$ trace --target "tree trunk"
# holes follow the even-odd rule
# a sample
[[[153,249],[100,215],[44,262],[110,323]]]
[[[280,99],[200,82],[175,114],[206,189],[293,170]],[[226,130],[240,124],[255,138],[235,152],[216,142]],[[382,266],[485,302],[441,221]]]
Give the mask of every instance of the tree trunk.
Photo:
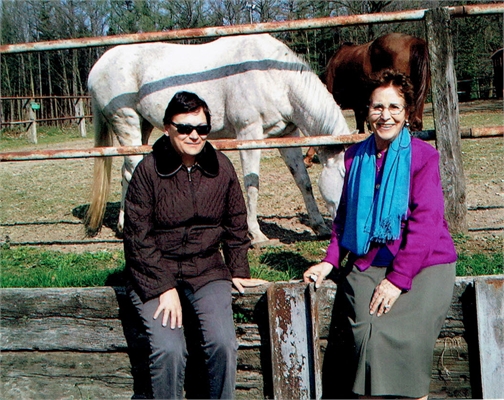
[[[467,211],[465,190],[466,188],[462,161],[461,140],[459,129],[459,111],[457,93],[457,81],[454,67],[452,38],[450,34],[450,17],[447,9],[439,8],[426,11],[425,19],[430,62],[434,119],[434,125],[436,133],[436,145],[440,153],[440,166],[445,202],[445,217],[452,233],[466,233],[468,229],[466,218]]]

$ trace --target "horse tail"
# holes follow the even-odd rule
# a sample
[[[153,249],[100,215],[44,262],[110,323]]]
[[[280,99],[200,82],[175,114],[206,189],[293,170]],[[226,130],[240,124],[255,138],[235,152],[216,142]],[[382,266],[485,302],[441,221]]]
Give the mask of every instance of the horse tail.
[[[96,157],[94,162],[93,183],[91,193],[91,198],[90,205],[86,214],[85,221],[86,232],[89,237],[97,234],[101,228],[105,212],[107,199],[109,194],[111,177],[112,157]],[[95,132],[95,147],[109,147],[113,145],[113,139],[108,126],[101,111],[93,100],[93,120]]]
[[[422,130],[422,112],[424,107],[424,103],[430,86],[430,80],[429,57],[428,48],[424,40],[419,40],[411,47],[410,60],[410,77],[417,91],[416,95],[415,106],[416,111],[412,123],[412,130]]]

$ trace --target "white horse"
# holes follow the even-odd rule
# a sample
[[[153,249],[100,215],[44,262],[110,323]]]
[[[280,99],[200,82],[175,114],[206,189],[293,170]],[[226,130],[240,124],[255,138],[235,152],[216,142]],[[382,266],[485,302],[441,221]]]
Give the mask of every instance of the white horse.
[[[339,106],[310,67],[285,45],[267,34],[220,38],[207,44],[187,45],[161,43],[139,44],[118,46],[106,52],[96,63],[89,74],[88,85],[92,97],[95,129],[95,146],[112,146],[113,140],[109,126],[122,146],[146,145],[153,126],[163,130],[163,117],[166,106],[175,93],[182,90],[193,92],[206,101],[212,113],[212,130],[208,139],[231,138],[256,140],[270,137],[299,136],[301,130],[306,136],[325,135],[346,135],[350,133]],[[330,233],[320,213],[313,195],[309,176],[304,165],[301,148],[281,148],[280,152],[304,197],[310,225],[317,234],[324,236]],[[247,196],[248,224],[253,243],[268,241],[267,237],[261,232],[257,218],[257,205],[261,150],[243,150],[240,154]],[[110,183],[111,158],[95,158],[94,182],[91,202],[86,221],[88,232],[96,232],[102,224]],[[325,184],[333,193],[323,194],[326,200],[332,202],[332,209],[338,205],[343,178],[342,148],[333,146],[330,155],[322,151],[321,162],[327,161],[327,168],[322,175]],[[132,172],[143,156],[126,156],[123,164],[122,197],[118,228],[122,231],[124,198]]]

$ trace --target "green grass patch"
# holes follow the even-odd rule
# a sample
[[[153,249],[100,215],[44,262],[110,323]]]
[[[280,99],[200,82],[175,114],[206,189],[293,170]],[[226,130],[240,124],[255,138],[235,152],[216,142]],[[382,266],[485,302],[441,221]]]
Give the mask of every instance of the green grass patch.
[[[38,145],[42,146],[46,145],[59,144],[63,142],[70,142],[83,139],[80,135],[79,131],[77,127],[64,127],[42,126],[37,126],[37,137]],[[28,140],[27,134],[25,131],[17,129],[2,129],[0,132],[0,151],[14,151],[21,148],[32,145]],[[88,135],[92,144],[93,136],[91,131]]]
[[[123,271],[124,267],[124,255],[122,251],[108,251],[76,253],[70,253],[27,247],[13,247],[1,249],[0,268],[1,274],[0,287],[89,287],[119,285],[124,285]],[[252,277],[273,281],[286,281],[300,279],[307,268],[322,259],[328,241],[311,241],[273,247],[267,247],[260,250],[250,250],[249,257]],[[463,247],[468,243],[467,237],[459,235],[454,238],[458,251],[457,276],[493,275],[504,273],[504,262],[502,250],[499,250],[497,245],[491,245],[492,249],[474,252]]]
[[[113,285],[122,283],[120,276],[124,268],[124,258],[122,252],[114,252],[102,251],[94,253],[65,253],[57,251],[45,250],[28,247],[14,247],[1,250],[0,266],[1,274],[1,287],[87,287]]]
[[[504,258],[502,253],[486,254],[479,253],[475,254],[461,253],[459,255],[456,267],[456,272],[457,276],[468,276],[491,275],[504,274]]]

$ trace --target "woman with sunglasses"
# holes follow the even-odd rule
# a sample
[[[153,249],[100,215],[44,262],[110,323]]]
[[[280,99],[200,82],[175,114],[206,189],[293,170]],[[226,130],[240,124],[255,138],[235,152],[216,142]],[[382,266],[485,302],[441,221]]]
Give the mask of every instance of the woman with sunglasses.
[[[153,397],[157,399],[183,398],[185,368],[188,353],[183,326],[197,332],[189,332],[195,341],[203,343],[207,373],[199,381],[198,398],[234,398],[237,344],[231,304],[232,283],[242,294],[246,286],[256,286],[266,281],[251,278],[246,254],[250,245],[246,218],[246,208],[241,188],[232,164],[227,157],[213,148],[206,140],[211,128],[210,112],[206,103],[192,92],[178,92],[166,107],[164,119],[165,134],[153,144],[153,151],[136,167],[129,186],[125,202],[124,245],[127,271],[130,279],[129,294],[146,328],[151,347],[150,365]]]
[[[450,306],[454,285],[456,253],[444,216],[444,204],[439,167],[439,154],[431,145],[410,136],[408,129],[408,117],[413,111],[413,85],[405,75],[387,69],[376,76],[372,83],[367,122],[372,135],[364,141],[349,148],[345,155],[346,176],[341,201],[333,226],[333,234],[324,260],[308,269],[304,275],[304,282],[316,282],[316,287],[335,269],[339,270],[341,282],[338,286],[338,309],[344,313],[340,329],[346,326],[350,331],[346,344],[337,348],[349,350],[347,354],[338,354],[334,361],[340,364],[343,372],[334,374],[348,389],[362,398],[385,397],[428,398],[434,347]],[[345,267],[340,267],[344,257],[348,257]]]

